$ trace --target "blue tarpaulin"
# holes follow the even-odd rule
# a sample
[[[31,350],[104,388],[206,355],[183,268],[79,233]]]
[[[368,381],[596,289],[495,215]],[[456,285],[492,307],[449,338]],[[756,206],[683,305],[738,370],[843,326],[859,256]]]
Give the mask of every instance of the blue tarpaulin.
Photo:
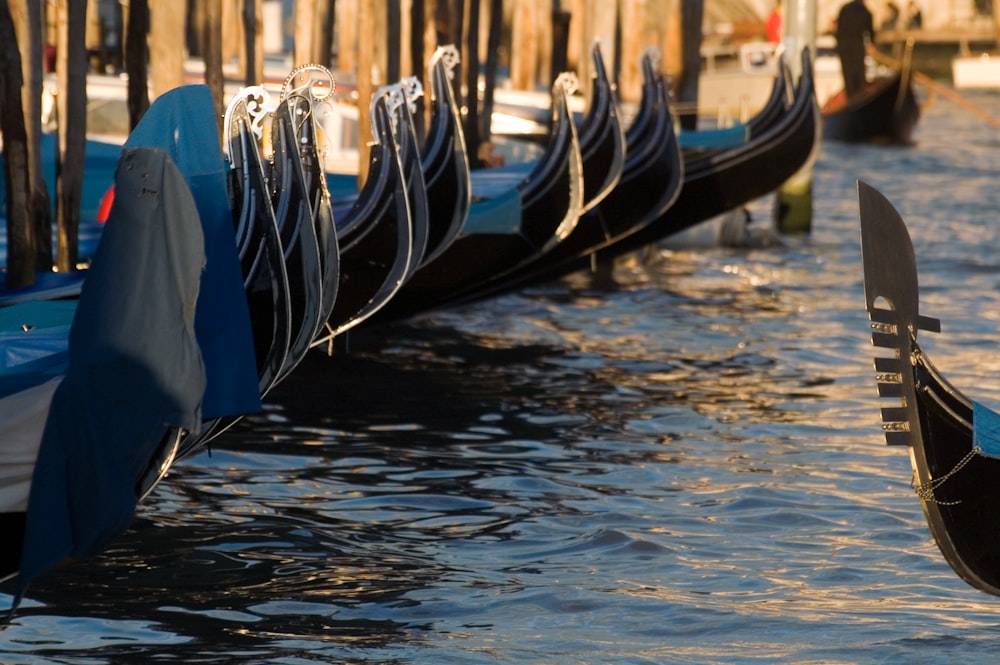
[[[981,454],[989,457],[1000,458],[1000,414],[977,402],[973,402],[973,446],[978,448]]]
[[[54,394],[32,479],[18,585],[18,597],[34,578],[66,558],[81,559],[96,555],[129,526],[136,508],[136,481],[163,440],[176,428],[198,429],[206,374],[194,328],[196,303],[205,260],[204,243],[196,207],[182,175],[163,150],[136,149],[123,151],[116,179],[116,200],[80,296],[69,334],[69,360],[66,375]]]
[[[195,199],[205,238],[206,265],[197,310],[196,331],[205,361],[208,383],[202,409],[203,417],[209,419],[258,412],[261,407],[255,355],[242,274],[237,253],[232,210],[230,206],[226,180],[228,168],[222,153],[213,100],[209,88],[204,85],[189,85],[174,89],[157,98],[125,143],[126,147],[142,146],[163,148],[184,175]]]
[[[83,287],[70,329],[67,373],[54,395],[33,476],[18,584],[18,599],[30,581],[62,560],[87,558],[100,552],[131,523],[137,499],[137,481],[164,440],[180,430],[197,431],[204,420],[255,412],[261,407],[253,342],[227,187],[226,173],[211,95],[206,86],[185,86],[158,97],[127,141],[116,172],[114,204]]]

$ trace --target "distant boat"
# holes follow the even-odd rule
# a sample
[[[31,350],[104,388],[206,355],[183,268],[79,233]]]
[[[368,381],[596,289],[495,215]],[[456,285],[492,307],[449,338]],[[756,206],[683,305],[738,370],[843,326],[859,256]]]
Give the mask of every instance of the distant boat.
[[[951,63],[953,87],[957,89],[971,89],[994,90],[1000,89],[1000,53],[983,52],[974,54],[961,54],[953,58]]]
[[[822,108],[824,139],[849,143],[875,143],[897,145],[909,145],[913,142],[912,135],[920,116],[920,110],[912,86],[913,72],[911,67],[910,48],[898,68],[894,68],[873,78],[861,92],[849,99],[843,90],[829,99]]]

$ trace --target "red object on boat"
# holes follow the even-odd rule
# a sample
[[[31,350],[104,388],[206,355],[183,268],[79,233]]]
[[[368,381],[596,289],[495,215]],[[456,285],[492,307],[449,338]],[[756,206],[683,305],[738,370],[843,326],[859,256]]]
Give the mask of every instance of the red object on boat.
[[[102,197],[97,213],[97,222],[102,224],[106,222],[108,218],[110,210],[114,200],[114,184],[112,184]]]

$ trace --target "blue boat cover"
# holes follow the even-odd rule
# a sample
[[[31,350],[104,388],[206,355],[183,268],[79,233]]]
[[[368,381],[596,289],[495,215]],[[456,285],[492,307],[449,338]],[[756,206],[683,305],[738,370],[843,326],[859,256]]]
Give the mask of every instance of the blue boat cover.
[[[493,234],[508,235],[520,232],[522,202],[519,190],[509,184],[505,187],[500,187],[486,195],[482,190],[477,190],[473,185],[473,199],[461,236],[480,234]]]
[[[256,364],[249,314],[236,245],[233,217],[227,187],[227,165],[223,156],[213,100],[208,85],[188,85],[176,88],[156,98],[125,143],[126,147],[146,146],[164,149],[186,178],[196,203],[205,238],[206,263],[195,319],[196,330],[206,368],[208,382],[202,406],[202,417],[209,419],[259,412],[261,406]]]
[[[47,271],[36,272],[35,280],[33,284],[8,289],[0,286],[0,309],[19,303],[25,303],[35,301],[51,301],[62,298],[76,298],[79,294],[81,285],[85,278],[86,271],[77,271],[62,273]],[[93,248],[86,257],[91,258],[99,240],[99,233],[96,233]]]
[[[350,206],[357,197],[358,191],[358,175],[355,173],[326,173],[326,180],[327,188],[332,201],[336,204],[337,200],[342,200],[342,204],[349,208]]]
[[[68,361],[68,335],[77,304],[77,299],[28,301],[0,308],[0,399],[46,382],[53,377],[65,374]]]
[[[1000,458],[1000,414],[977,402],[973,402],[973,447],[978,449],[979,453],[989,457]]]
[[[53,397],[32,479],[16,599],[20,597],[30,581],[63,560],[88,558],[98,553],[129,526],[135,512],[137,479],[171,428],[198,429],[206,377],[195,329],[195,308],[205,260],[204,240],[195,203],[183,176],[163,150],[124,149],[117,173],[115,202],[81,293],[70,330],[68,370]]]
[[[17,333],[24,335],[37,330],[43,330],[63,326],[68,327],[74,315],[77,303],[73,298],[64,300],[31,300],[0,308],[0,334]],[[13,363],[0,363],[7,367]]]
[[[678,134],[678,141],[682,149],[694,149],[709,150],[730,149],[745,145],[749,140],[749,128],[743,124],[739,124],[730,127],[683,131]]]
[[[537,166],[538,160],[533,160],[529,162],[522,162],[491,168],[476,169],[470,172],[470,182],[473,199],[494,198],[504,195],[511,189],[516,188],[529,177],[532,171]]]

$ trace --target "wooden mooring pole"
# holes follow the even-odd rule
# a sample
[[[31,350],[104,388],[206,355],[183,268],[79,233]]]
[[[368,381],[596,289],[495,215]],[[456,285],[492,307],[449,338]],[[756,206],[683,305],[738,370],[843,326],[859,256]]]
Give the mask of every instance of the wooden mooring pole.
[[[699,80],[701,65],[701,41],[704,10],[703,0],[685,0],[681,3],[682,61],[679,86],[677,91],[678,101],[686,111],[679,114],[681,128],[687,130],[696,130],[698,121],[697,109]]]

